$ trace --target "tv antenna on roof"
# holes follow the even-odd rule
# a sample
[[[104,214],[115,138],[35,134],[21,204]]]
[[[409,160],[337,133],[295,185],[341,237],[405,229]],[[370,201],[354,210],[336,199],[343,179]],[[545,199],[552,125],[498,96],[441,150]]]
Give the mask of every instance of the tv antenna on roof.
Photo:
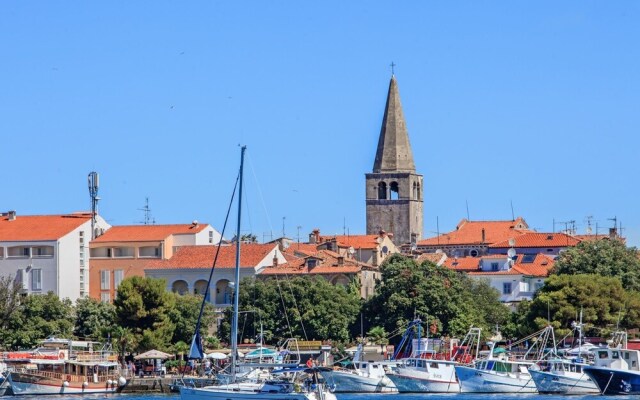
[[[145,196],[145,206],[142,208],[137,209],[144,212],[144,221],[142,222],[144,225],[155,224],[155,218],[153,218],[151,214],[151,210],[149,206],[149,198]]]
[[[91,199],[91,238],[92,240],[96,238],[95,229],[98,201],[101,199],[97,196],[99,185],[99,176],[97,172],[93,171],[88,174],[88,187]]]

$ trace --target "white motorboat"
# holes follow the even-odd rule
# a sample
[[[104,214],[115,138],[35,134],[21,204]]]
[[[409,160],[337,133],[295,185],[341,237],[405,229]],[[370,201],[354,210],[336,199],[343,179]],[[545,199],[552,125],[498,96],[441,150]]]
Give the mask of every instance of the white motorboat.
[[[579,360],[559,359],[551,359],[539,362],[528,369],[539,393],[544,394],[596,394],[601,392],[597,386],[584,371],[584,367],[590,365]]]

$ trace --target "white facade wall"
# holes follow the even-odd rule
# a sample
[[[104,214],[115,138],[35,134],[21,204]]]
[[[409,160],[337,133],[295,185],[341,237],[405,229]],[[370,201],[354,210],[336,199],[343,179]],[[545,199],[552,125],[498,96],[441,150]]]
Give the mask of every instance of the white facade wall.
[[[500,294],[500,301],[506,303],[517,302],[524,300],[532,300],[535,291],[543,285],[546,278],[540,277],[526,277],[522,275],[479,275],[475,274],[469,276],[475,279],[484,279],[489,281],[490,286],[496,289]],[[509,284],[511,287],[511,292],[505,293],[505,284]]]
[[[91,221],[88,220],[80,226],[57,240],[43,241],[0,242],[0,247],[4,247],[0,261],[0,275],[5,276],[12,276],[18,279],[22,278],[24,293],[29,294],[45,294],[51,291],[61,299],[68,298],[75,302],[78,298],[87,296],[89,292],[89,242],[91,238]],[[53,246],[53,255],[39,256],[32,254],[28,256],[8,257],[8,249],[15,246],[30,247]],[[96,227],[106,230],[111,226],[98,215]],[[40,274],[40,284],[39,288],[35,286],[37,274]],[[82,242],[80,233],[82,232]]]

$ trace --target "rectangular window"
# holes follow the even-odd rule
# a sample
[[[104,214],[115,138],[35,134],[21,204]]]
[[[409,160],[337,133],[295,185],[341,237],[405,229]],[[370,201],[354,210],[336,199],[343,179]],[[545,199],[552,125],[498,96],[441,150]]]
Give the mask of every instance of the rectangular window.
[[[117,289],[124,278],[124,270],[115,270],[114,273],[114,289]]]
[[[493,262],[492,261],[491,266],[492,271],[498,271],[499,269],[499,263],[495,262]]]
[[[511,294],[512,292],[512,286],[511,282],[506,282],[504,283],[503,284],[503,294]]]
[[[101,270],[100,273],[100,278],[101,290],[110,290],[110,271],[108,270]]]
[[[213,241],[213,231],[209,231],[209,243],[211,243],[212,245]]]
[[[111,301],[110,294],[111,293],[107,292],[105,293],[101,293],[101,302],[103,302],[107,303]]]
[[[43,290],[42,289],[42,270],[40,269],[32,269],[31,273],[32,281],[32,290],[37,291]]]

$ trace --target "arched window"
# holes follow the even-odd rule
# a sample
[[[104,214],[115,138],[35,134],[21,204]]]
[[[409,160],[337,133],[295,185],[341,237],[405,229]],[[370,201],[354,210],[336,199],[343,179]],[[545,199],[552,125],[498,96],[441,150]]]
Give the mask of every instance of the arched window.
[[[183,280],[176,280],[172,285],[172,292],[177,293],[181,295],[187,294],[189,291],[187,282]]]
[[[398,200],[399,198],[399,187],[397,182],[391,182],[390,187],[390,199],[393,200]]]
[[[383,199],[387,199],[387,186],[385,182],[380,182],[378,185],[378,199],[383,200]]]
[[[216,291],[215,304],[231,304],[233,300],[232,297],[232,289],[229,284],[230,283],[227,279],[222,279],[216,283]]]
[[[421,199],[421,196],[420,183],[415,184],[417,185],[417,194],[416,199],[419,200]]]
[[[417,184],[415,181],[413,184],[413,198],[414,200],[418,200],[417,191]]]
[[[347,276],[343,275],[338,275],[330,280],[330,282],[334,285],[348,286],[350,284],[350,280]]]
[[[194,286],[194,290],[193,290],[195,295],[205,295],[207,288],[207,281],[205,280],[199,280],[195,282]],[[210,297],[210,293],[207,300],[208,301]]]

